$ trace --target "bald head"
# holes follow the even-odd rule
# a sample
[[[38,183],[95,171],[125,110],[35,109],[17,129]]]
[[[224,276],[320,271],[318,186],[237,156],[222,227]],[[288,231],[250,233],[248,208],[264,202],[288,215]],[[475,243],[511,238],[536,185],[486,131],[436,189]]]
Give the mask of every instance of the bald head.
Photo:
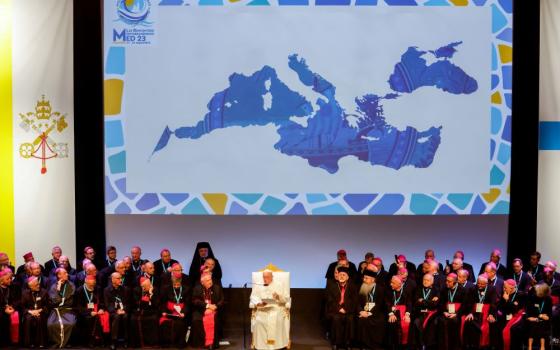
[[[402,279],[397,276],[393,276],[390,283],[392,290],[400,290],[402,286]]]
[[[423,282],[422,280],[423,285],[425,288],[429,288],[433,286],[434,281],[434,277],[432,274],[428,273],[423,276]]]

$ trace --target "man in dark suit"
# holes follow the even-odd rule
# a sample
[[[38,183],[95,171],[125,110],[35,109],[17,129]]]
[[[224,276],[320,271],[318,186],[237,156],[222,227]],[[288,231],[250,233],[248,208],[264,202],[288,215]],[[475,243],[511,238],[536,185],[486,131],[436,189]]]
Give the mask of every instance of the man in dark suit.
[[[484,271],[485,267],[488,262],[492,262],[496,264],[497,270],[497,275],[501,277],[502,279],[506,277],[507,277],[508,273],[506,267],[502,264],[500,263],[501,257],[501,251],[498,249],[494,249],[491,253],[489,261],[482,264],[479,271],[479,275],[484,273]]]

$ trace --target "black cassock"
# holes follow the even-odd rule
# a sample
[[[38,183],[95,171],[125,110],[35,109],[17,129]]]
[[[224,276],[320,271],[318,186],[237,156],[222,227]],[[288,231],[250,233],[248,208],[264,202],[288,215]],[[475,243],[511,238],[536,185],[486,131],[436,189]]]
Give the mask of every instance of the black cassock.
[[[521,294],[516,292],[511,295],[507,301],[503,298],[503,294],[498,296],[499,297],[499,301],[497,305],[497,321],[490,325],[491,339],[491,343],[494,348],[507,350],[514,349],[521,349],[525,338],[523,314],[527,299],[527,295]]]
[[[357,321],[356,338],[362,348],[377,349],[382,347],[385,333],[385,327],[387,314],[385,302],[385,291],[382,284],[376,284],[375,288],[367,295],[358,295],[359,307],[359,311],[364,311],[368,312],[368,317],[359,317]]]
[[[223,291],[220,285],[214,284],[210,289],[206,289],[199,284],[194,287],[192,295],[192,331],[191,335],[192,345],[196,347],[209,346],[217,347],[219,343],[219,320],[221,309],[224,303],[224,298]],[[205,314],[207,304],[213,304],[218,307],[216,312],[212,314]]]
[[[128,339],[129,314],[131,310],[131,301],[130,290],[126,287],[120,286],[116,288],[111,284],[104,289],[103,297],[104,304],[110,316],[111,340],[113,344],[118,340],[122,340],[126,343]],[[117,310],[124,310],[125,314],[118,314]]]
[[[5,313],[5,307],[8,305],[12,306],[16,311],[16,313],[19,307],[21,296],[20,290],[17,286],[12,284],[12,285],[5,287],[4,288],[0,287],[0,348],[11,345],[11,330],[12,316]],[[13,316],[14,318],[17,316]]]
[[[402,288],[400,289],[402,290],[396,291],[389,289],[385,297],[386,308],[388,313],[393,313],[397,317],[397,321],[393,323],[387,323],[386,334],[386,343],[391,348],[399,347],[401,345],[407,345],[409,341],[409,335],[410,323],[404,322],[404,317],[407,312],[410,314],[412,313],[412,302],[413,296],[409,294],[409,290]]]
[[[350,344],[354,336],[354,319],[359,309],[358,294],[356,285],[349,279],[343,287],[336,281],[327,284],[326,291],[326,318],[330,325],[330,340],[332,345],[346,347]],[[344,309],[345,313],[341,313],[339,309]]]
[[[215,261],[215,265],[214,269],[212,273],[213,280],[218,282],[221,286],[222,270],[219,261],[215,257],[212,248],[208,242],[198,242],[194,252],[192,261],[189,269],[189,273],[190,281],[193,286],[200,281],[201,276],[200,271],[201,267],[205,264],[206,259],[211,258]],[[199,252],[198,252],[200,248],[208,248],[208,255],[204,258],[200,257]]]
[[[496,317],[496,307],[498,299],[497,298],[496,292],[493,286],[487,285],[487,288],[481,289],[475,286],[469,290],[467,300],[468,300],[464,315],[473,314],[473,320],[464,322],[463,335],[463,345],[477,348],[480,347],[486,347],[490,345],[490,324],[487,319],[490,314]]]
[[[100,289],[96,287],[95,289],[91,291],[86,288],[86,284],[78,288],[74,296],[75,302],[75,307],[78,317],[78,324],[79,338],[84,345],[91,345],[103,343],[103,330],[101,318],[107,316],[98,315],[92,316],[91,312],[97,312],[102,309],[106,312],[102,298],[100,296]]]
[[[440,315],[438,321],[438,345],[440,350],[457,350],[461,348],[460,334],[461,326],[461,319],[468,307],[466,304],[467,292],[468,290],[464,287],[456,283],[455,287],[451,288],[445,288],[440,294],[440,301],[439,305]],[[445,316],[446,312],[450,316]]]
[[[42,288],[38,291],[32,291],[29,289],[25,289],[22,293],[22,299],[21,304],[23,328],[23,345],[26,347],[33,345],[37,347],[47,345],[47,327],[46,329],[47,319],[49,314],[48,305],[49,298],[46,289]],[[42,310],[38,316],[34,316],[28,312],[32,310]]]
[[[133,347],[155,346],[159,343],[158,332],[158,325],[160,313],[159,294],[158,290],[155,287],[151,295],[149,292],[143,291],[141,287],[136,287],[134,291],[134,300],[135,310],[131,317],[131,333],[130,342]]]
[[[161,300],[161,312],[167,315],[160,318],[160,341],[163,346],[168,346],[181,348],[186,346],[185,339],[191,308],[190,302],[191,296],[191,291],[188,286],[183,285],[179,288],[174,288],[171,286],[167,286],[162,289]],[[184,315],[182,318],[180,314]]]
[[[51,342],[58,348],[65,347],[69,340],[76,323],[76,316],[73,310],[73,298],[75,290],[74,284],[67,280],[61,287],[60,291],[57,290],[57,283],[54,283],[50,288],[48,293],[49,299],[49,308],[51,311],[47,323],[48,334]]]
[[[434,348],[437,343],[437,315],[440,298],[439,291],[437,287],[426,288],[421,286],[418,287],[415,295],[413,313],[413,322],[412,335],[411,337],[412,343],[420,347],[424,346],[429,349]]]

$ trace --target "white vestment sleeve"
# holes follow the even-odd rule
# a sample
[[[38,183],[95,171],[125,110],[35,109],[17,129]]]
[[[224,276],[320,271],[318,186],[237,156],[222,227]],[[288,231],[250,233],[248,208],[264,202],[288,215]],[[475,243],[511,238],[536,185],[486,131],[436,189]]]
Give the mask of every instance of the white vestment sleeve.
[[[261,303],[262,301],[261,297],[258,295],[261,293],[258,293],[257,288],[254,288],[252,292],[250,297],[250,301],[249,306],[251,309],[256,308],[257,304]]]

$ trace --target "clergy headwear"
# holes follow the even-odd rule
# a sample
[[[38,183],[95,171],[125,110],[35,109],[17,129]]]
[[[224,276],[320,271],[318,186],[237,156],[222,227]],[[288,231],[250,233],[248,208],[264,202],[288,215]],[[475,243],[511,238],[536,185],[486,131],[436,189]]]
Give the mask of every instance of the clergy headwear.
[[[337,255],[345,255],[347,254],[345,250],[344,249],[340,249],[339,251],[338,249]]]
[[[366,269],[363,271],[363,275],[376,278],[376,274],[372,271],[368,269]],[[340,273],[340,268],[339,271]]]
[[[12,271],[8,268],[2,268],[4,269],[0,269],[0,278],[1,278],[9,274]]]
[[[349,268],[342,266],[337,269],[338,273],[347,273],[345,274],[349,275]]]
[[[516,280],[511,279],[507,279],[509,280],[504,281],[504,284],[511,285],[509,286],[516,287],[517,285],[515,281]]]
[[[25,262],[27,262],[31,260],[32,259],[34,259],[33,254],[32,252],[29,252],[23,255],[23,257]]]

